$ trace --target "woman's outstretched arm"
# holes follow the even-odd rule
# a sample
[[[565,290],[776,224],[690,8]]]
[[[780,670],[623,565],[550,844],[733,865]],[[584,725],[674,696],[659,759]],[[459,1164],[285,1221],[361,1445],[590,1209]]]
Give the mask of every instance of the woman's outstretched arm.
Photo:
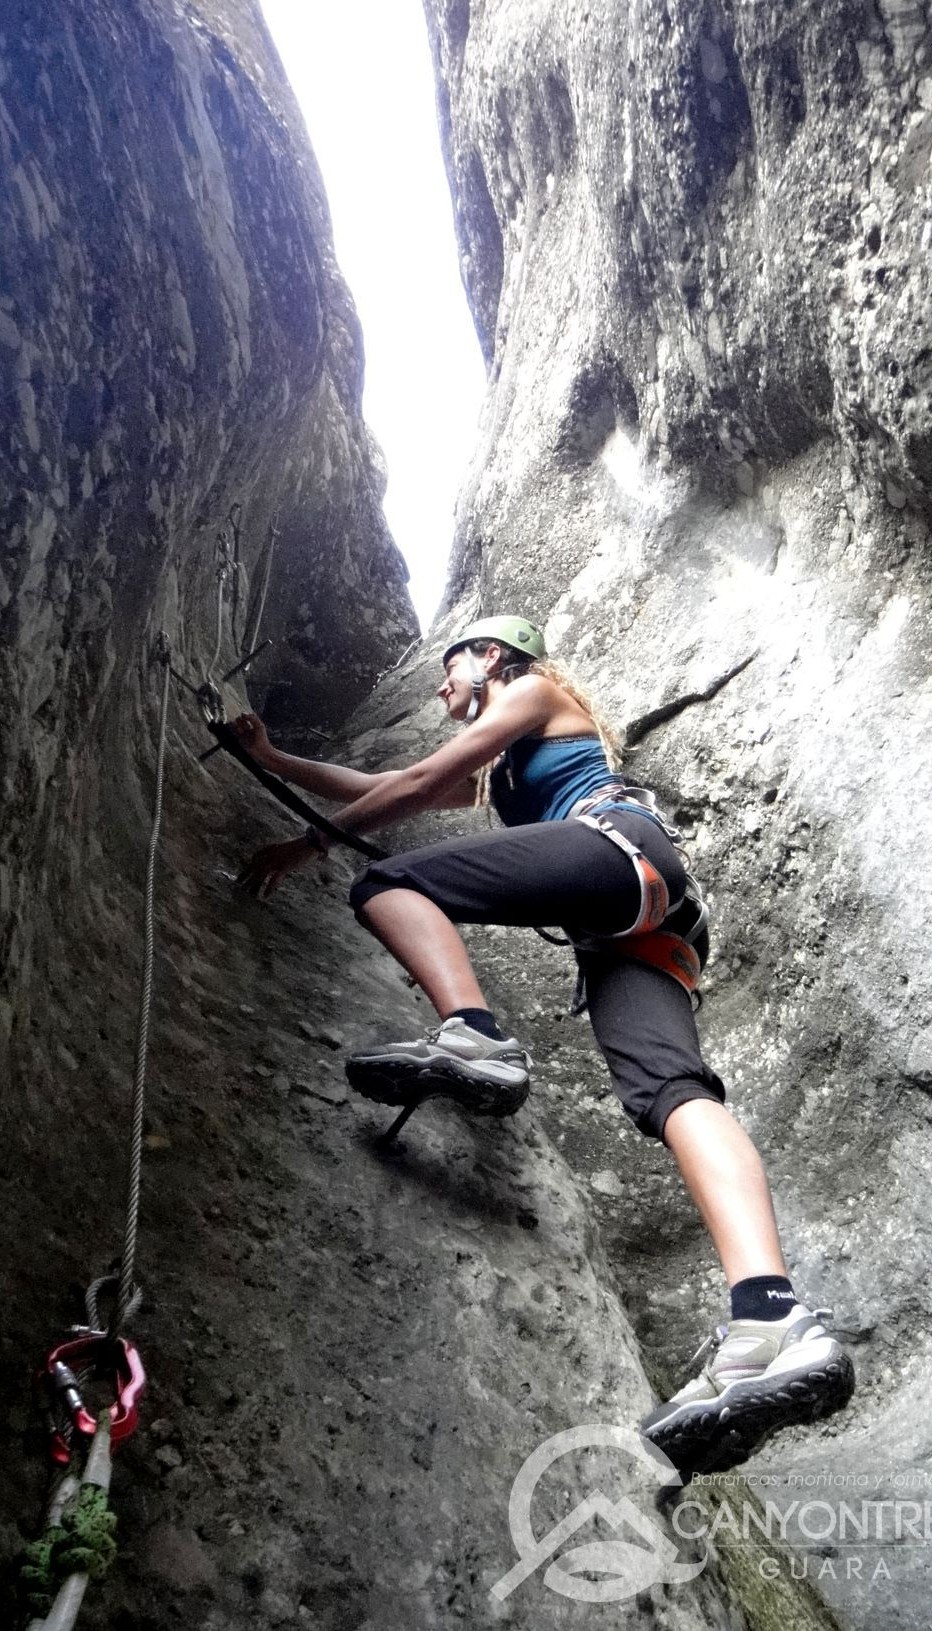
[[[462,793],[474,773],[497,757],[512,742],[544,725],[563,700],[552,681],[531,674],[516,680],[484,710],[475,723],[426,758],[405,769],[387,772],[332,817],[336,824],[348,832],[364,832],[403,819],[424,810],[468,802]]]
[[[385,785],[407,772],[394,770],[374,773],[368,773],[328,762],[308,760],[281,752],[272,745],[263,722],[255,714],[244,714],[232,721],[232,727],[242,744],[262,767],[321,798],[349,804],[381,785]],[[458,782],[444,787],[435,800],[436,808],[453,808],[470,806],[474,802],[475,783],[464,776]]]
[[[259,762],[274,770],[283,762],[298,768],[302,780],[290,770],[289,779],[324,797],[338,797],[341,784],[351,801],[334,815],[334,822],[348,832],[364,832],[430,808],[448,808],[472,803],[473,787],[470,778],[515,740],[545,724],[562,702],[554,684],[535,675],[515,680],[466,731],[444,744],[437,752],[407,768],[370,775],[341,767],[279,755],[268,743],[264,728],[254,715],[241,716],[234,724],[240,739]],[[309,864],[315,855],[303,838],[262,848],[247,864],[237,882],[249,893],[266,898],[291,871]]]
[[[246,713],[232,721],[232,727],[243,746],[262,767],[315,795],[336,802],[355,801],[393,772],[370,773],[327,762],[309,760],[281,752],[272,745],[263,722],[256,714]]]

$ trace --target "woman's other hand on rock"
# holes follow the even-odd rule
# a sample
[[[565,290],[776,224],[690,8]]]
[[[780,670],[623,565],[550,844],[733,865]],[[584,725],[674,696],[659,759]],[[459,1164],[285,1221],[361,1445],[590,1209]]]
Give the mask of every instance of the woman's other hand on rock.
[[[236,879],[236,887],[258,898],[267,898],[284,880],[290,873],[321,857],[323,849],[315,849],[303,838],[265,846],[254,854]]]
[[[259,764],[267,766],[275,753],[262,720],[255,713],[244,713],[231,721],[231,727],[241,744]]]

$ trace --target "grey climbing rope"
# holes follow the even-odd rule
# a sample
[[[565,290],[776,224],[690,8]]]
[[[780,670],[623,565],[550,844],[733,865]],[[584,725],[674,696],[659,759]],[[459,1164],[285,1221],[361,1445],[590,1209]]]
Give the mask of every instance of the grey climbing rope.
[[[163,632],[158,639],[157,657],[163,670],[152,821],[148,847],[144,895],[144,957],[139,1000],[131,1107],[130,1147],[125,1227],[119,1274],[107,1274],[91,1282],[86,1294],[88,1327],[75,1327],[76,1339],[54,1347],[36,1381],[36,1397],[48,1420],[52,1466],[71,1468],[73,1441],[86,1443],[89,1430],[93,1432],[80,1485],[72,1470],[66,1471],[54,1488],[43,1534],[25,1550],[20,1583],[28,1607],[47,1616],[30,1620],[29,1631],[72,1631],[89,1580],[99,1578],[112,1563],[116,1550],[113,1534],[116,1520],[108,1504],[111,1434],[115,1443],[131,1435],[137,1425],[137,1399],[145,1387],[146,1377],[135,1347],[118,1333],[140,1299],[134,1276],[140,1202],[145,1083],[154,968],[155,873],[161,820],[169,701],[172,673],[170,648]],[[94,1422],[80,1396],[85,1379],[112,1370],[117,1399]],[[108,1330],[104,1332],[97,1298],[104,1290],[115,1290],[114,1311]]]
[[[108,1504],[111,1470],[109,1417],[105,1411],[99,1419],[81,1481],[67,1474],[53,1498],[43,1536],[26,1548],[22,1558],[19,1585],[25,1607],[45,1617],[30,1620],[26,1631],[73,1631],[89,1581],[103,1576],[114,1561],[116,1550],[114,1535],[116,1518]]]
[[[242,504],[237,501],[232,504],[229,512],[227,524],[230,533],[224,528],[217,542],[226,550],[232,574],[230,624],[234,648],[241,655],[244,648],[237,637],[237,624],[241,589],[245,599],[248,595],[248,579],[240,555]]]
[[[144,956],[138,1015],[135,1063],[131,1110],[131,1141],[125,1230],[116,1303],[109,1330],[111,1336],[118,1334],[133,1302],[135,1291],[133,1280],[138,1226],[143,1138],[144,1096],[153,980],[154,954],[155,874],[161,815],[169,698],[171,678],[170,655],[166,640],[161,636],[159,656],[163,670],[154,801],[146,870],[144,917]]]
[[[240,554],[240,520],[242,506],[237,502],[231,507],[228,524],[232,534],[232,543],[225,526],[217,536],[216,576],[217,590],[215,642],[212,657],[205,670],[203,685],[199,688],[190,687],[181,674],[175,674],[198,698],[213,717],[223,719],[222,700],[219,687],[241,671],[246,670],[257,655],[272,642],[267,641],[257,644],[269,583],[274,546],[278,535],[277,516],[271,524],[257,606],[254,615],[248,575]],[[217,682],[214,675],[222,650],[227,579],[231,579],[230,630],[234,649],[240,660]],[[247,604],[243,639],[237,637],[237,615],[240,598]]]

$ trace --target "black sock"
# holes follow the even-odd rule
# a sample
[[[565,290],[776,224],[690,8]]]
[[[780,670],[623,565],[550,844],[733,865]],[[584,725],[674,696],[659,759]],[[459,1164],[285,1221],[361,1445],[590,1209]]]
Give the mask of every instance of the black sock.
[[[731,1289],[731,1315],[732,1319],[778,1320],[788,1313],[796,1301],[789,1278],[773,1275],[764,1275],[740,1280]]]
[[[496,1041],[506,1039],[496,1023],[494,1016],[489,1010],[481,1008],[461,1008],[446,1017],[450,1018],[459,1017],[472,1029],[489,1038]]]

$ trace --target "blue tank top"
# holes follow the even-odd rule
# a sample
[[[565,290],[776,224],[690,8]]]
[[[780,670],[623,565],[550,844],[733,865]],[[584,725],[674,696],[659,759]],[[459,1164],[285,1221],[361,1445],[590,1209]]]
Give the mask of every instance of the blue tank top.
[[[617,783],[620,793],[624,782],[609,767],[601,741],[597,736],[580,737],[520,738],[510,745],[490,774],[490,798],[504,825],[509,826],[564,819],[577,802],[611,782]]]

